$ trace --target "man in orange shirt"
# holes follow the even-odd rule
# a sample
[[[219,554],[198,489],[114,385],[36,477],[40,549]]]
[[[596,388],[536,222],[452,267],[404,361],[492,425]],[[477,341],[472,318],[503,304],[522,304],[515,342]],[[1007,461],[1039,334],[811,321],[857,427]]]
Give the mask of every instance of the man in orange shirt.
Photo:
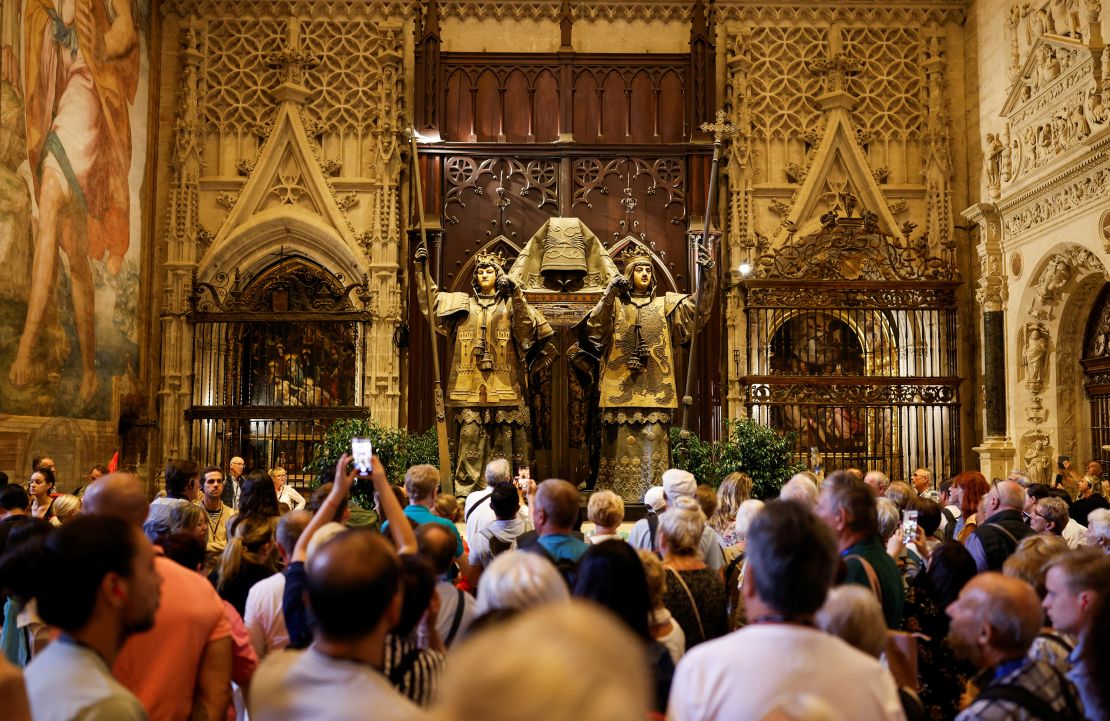
[[[217,720],[225,716],[231,699],[232,644],[230,627],[215,589],[201,576],[162,556],[155,558],[156,570],[162,579],[161,600],[151,630],[131,637],[123,647],[113,667],[113,675],[137,696],[151,718],[160,721],[186,721],[195,715]],[[140,482],[134,475],[115,473],[99,479],[85,494],[83,508],[85,513],[120,517],[140,529],[147,516],[148,504]]]

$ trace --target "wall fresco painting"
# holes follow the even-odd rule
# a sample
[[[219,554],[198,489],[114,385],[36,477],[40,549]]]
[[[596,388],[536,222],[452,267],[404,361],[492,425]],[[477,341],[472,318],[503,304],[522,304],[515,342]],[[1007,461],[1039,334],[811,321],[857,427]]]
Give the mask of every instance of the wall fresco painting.
[[[145,176],[149,21],[149,0],[20,0],[2,3],[0,26],[0,262],[6,281],[0,284],[0,414],[109,420],[114,389],[138,363],[138,313],[141,231],[140,190]]]

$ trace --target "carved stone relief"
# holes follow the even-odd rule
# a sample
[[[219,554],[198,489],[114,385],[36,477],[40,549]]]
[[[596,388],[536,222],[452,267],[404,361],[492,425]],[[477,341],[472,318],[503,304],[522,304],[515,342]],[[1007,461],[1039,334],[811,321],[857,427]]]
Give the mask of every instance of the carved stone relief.
[[[1051,481],[1051,455],[1052,447],[1050,437],[1040,431],[1029,431],[1022,436],[1020,441],[1019,452],[1020,459],[1024,461],[1024,467],[1026,474],[1032,482],[1050,485]]]

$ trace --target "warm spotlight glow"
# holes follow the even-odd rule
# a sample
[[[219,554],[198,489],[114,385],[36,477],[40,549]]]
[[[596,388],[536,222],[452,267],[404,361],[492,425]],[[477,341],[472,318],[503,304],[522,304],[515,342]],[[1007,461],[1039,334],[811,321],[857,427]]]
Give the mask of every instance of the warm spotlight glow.
[[[739,270],[740,274],[746,276],[750,274],[752,270],[751,264],[747,262],[740,263]]]

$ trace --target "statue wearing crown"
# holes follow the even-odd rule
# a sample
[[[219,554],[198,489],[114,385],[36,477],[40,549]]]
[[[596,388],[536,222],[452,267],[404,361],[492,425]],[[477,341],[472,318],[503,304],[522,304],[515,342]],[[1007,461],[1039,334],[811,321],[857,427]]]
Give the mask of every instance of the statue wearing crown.
[[[556,354],[552,329],[540,312],[529,305],[520,288],[503,270],[504,260],[501,254],[479,253],[476,257],[471,292],[442,292],[433,284],[429,288],[422,272],[416,273],[418,299],[426,315],[430,305],[437,331],[448,338],[449,373],[446,385],[446,401],[456,440],[455,489],[460,496],[477,489],[488,461],[501,457],[509,459],[515,466],[529,464],[531,456],[531,428],[528,399],[529,376],[552,362]],[[427,251],[420,247],[413,258],[418,266],[427,261]]]
[[[633,243],[619,258],[623,263],[623,273],[610,279],[599,302],[579,325],[579,341],[573,361],[577,369],[592,369],[598,387],[601,436],[596,489],[610,489],[628,502],[640,502],[649,486],[658,485],[663,471],[670,467],[669,426],[682,392],[676,381],[675,344],[684,344],[708,318],[716,295],[715,273],[704,272],[705,283],[696,306],[692,295],[669,292],[657,296],[653,260],[646,250]],[[699,251],[698,263],[704,270],[714,266],[708,255]]]

